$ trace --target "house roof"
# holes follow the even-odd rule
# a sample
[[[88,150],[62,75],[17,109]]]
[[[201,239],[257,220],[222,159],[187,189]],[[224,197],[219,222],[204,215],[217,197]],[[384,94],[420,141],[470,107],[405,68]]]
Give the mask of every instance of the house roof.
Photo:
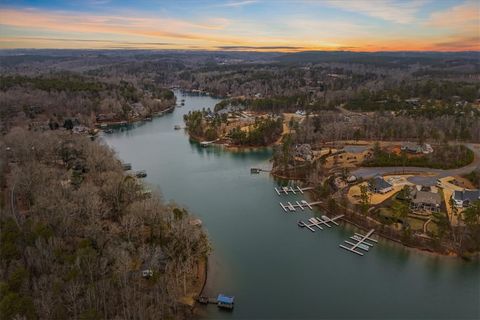
[[[406,149],[411,151],[420,152],[423,148],[419,144],[410,142],[407,142],[402,145],[403,150],[404,149]]]
[[[393,187],[392,186],[392,185],[386,181],[381,177],[380,176],[376,176],[370,181],[370,185],[375,188],[375,189],[380,190]]]
[[[459,201],[467,201],[472,202],[480,200],[480,190],[464,190],[462,191],[454,191],[453,195],[453,199]]]
[[[442,201],[440,196],[438,193],[434,193],[429,191],[416,191],[414,195],[413,194],[412,202],[417,204],[421,203],[428,204],[440,205]]]

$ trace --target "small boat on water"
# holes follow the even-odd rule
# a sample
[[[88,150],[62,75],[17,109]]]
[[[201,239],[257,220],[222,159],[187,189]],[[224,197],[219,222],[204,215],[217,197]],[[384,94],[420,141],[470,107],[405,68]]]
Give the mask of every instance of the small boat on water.
[[[369,246],[364,244],[358,244],[358,247],[366,251],[370,250],[369,249]]]
[[[175,125],[174,128],[176,130],[180,130],[181,128],[181,126],[179,125]]]

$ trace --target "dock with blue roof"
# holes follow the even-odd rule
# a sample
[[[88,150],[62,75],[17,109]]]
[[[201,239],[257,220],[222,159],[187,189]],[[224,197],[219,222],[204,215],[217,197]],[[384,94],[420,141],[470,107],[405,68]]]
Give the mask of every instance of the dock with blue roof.
[[[233,309],[234,305],[234,301],[235,297],[222,294],[220,294],[216,297],[212,297],[200,296],[197,299],[198,302],[202,304],[215,304],[220,308],[229,309]]]

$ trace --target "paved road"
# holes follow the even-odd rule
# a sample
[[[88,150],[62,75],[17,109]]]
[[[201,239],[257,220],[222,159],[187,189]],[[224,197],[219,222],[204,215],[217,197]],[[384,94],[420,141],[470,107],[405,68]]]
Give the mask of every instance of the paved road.
[[[435,184],[436,180],[447,176],[462,175],[467,174],[476,169],[480,168],[480,144],[464,144],[474,152],[475,157],[473,162],[466,166],[459,168],[446,170],[421,167],[363,167],[352,171],[352,174],[365,179],[373,177],[376,175],[409,173],[427,173],[432,175],[424,178],[419,176],[410,178],[409,181],[413,183],[429,185]]]

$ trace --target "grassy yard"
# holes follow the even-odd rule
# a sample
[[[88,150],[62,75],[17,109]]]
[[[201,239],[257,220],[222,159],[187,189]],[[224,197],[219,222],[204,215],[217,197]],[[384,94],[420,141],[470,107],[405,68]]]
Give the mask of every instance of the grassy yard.
[[[427,233],[430,233],[436,235],[438,234],[438,228],[437,224],[433,221],[431,221],[427,226]]]
[[[424,220],[416,218],[409,216],[407,219],[408,224],[409,224],[412,231],[423,231],[423,226],[425,222]]]

